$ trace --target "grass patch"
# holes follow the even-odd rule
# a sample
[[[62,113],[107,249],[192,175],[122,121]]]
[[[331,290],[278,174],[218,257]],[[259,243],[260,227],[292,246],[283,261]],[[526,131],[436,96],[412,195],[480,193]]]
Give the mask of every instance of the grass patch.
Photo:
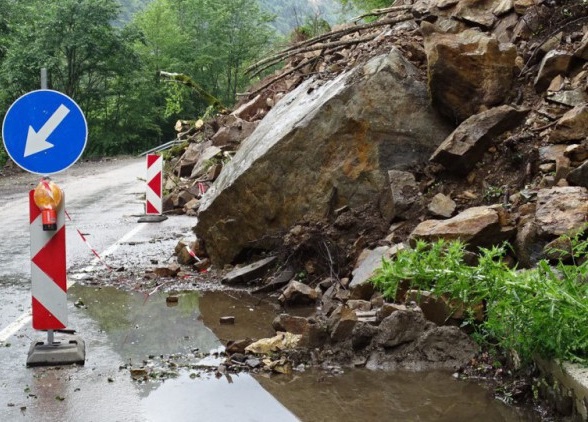
[[[436,295],[458,300],[469,309],[473,309],[476,304],[485,303],[485,318],[482,323],[474,324],[473,313],[463,322],[476,327],[474,337],[482,346],[493,346],[516,354],[522,363],[529,363],[535,355],[548,359],[557,359],[588,364],[588,261],[586,257],[588,243],[577,238],[571,238],[574,259],[571,264],[560,261],[552,265],[546,260],[540,261],[535,269],[521,270],[509,268],[503,260],[507,250],[507,245],[480,250],[476,265],[468,265],[467,261],[469,257],[464,244],[458,241],[449,242],[442,240],[432,243],[418,241],[414,248],[401,250],[392,260],[384,259],[381,266],[372,279],[373,284],[389,300],[395,300],[400,287],[430,291]]]

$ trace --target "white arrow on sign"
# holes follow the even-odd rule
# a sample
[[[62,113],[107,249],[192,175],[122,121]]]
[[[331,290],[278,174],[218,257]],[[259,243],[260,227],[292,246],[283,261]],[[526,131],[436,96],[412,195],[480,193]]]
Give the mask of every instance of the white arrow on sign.
[[[30,156],[30,155],[41,152],[55,146],[47,141],[47,139],[60,124],[70,111],[65,105],[61,104],[58,108],[37,133],[31,125],[29,128],[25,146],[24,157]]]

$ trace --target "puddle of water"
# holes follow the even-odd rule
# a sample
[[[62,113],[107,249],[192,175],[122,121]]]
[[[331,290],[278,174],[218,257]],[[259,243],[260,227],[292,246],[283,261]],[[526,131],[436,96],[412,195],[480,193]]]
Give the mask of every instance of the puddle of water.
[[[374,372],[367,370],[354,369],[337,376],[325,376],[323,372],[313,371],[298,373],[291,377],[271,377],[256,375],[256,380],[269,392],[303,421],[316,422],[367,420],[408,421],[475,421],[479,422],[520,421],[532,421],[531,417],[522,413],[492,398],[490,392],[478,385],[471,382],[456,380],[448,372],[428,372],[424,373],[404,372]]]
[[[197,292],[189,292],[179,295],[176,306],[168,306],[166,299],[168,294],[157,292],[150,296],[136,292],[132,293],[124,292],[112,287],[96,288],[74,285],[69,291],[69,297],[75,301],[81,300],[88,314],[108,336],[114,349],[126,363],[139,364],[149,356],[168,355],[174,353],[187,353],[197,349],[206,352],[219,346],[220,343],[213,333],[206,327],[199,317],[199,303],[200,297]]]
[[[184,372],[176,379],[166,381],[163,385],[152,392],[148,399],[144,400],[145,409],[151,420],[158,421],[232,421],[283,422],[299,420],[258,384],[253,377],[247,374],[232,375],[230,383],[224,377],[217,379],[211,376],[205,378],[191,379],[188,373]],[[186,391],[189,396],[188,401]]]
[[[367,370],[347,370],[340,376],[330,376],[321,371],[296,372],[292,377],[239,374],[216,379],[213,374],[181,369],[176,378],[158,382],[148,382],[138,386],[146,413],[154,420],[186,420],[186,416],[192,414],[199,420],[253,420],[257,421],[296,420],[290,411],[303,421],[387,420],[396,421],[532,421],[532,417],[494,399],[489,391],[472,382],[456,380],[447,372],[375,372]],[[169,355],[173,353],[188,353],[195,349],[206,352],[232,339],[269,337],[274,334],[270,321],[281,311],[274,303],[240,292],[213,291],[179,293],[177,305],[166,303],[168,293],[158,292],[148,297],[143,294],[123,292],[111,287],[103,288],[75,286],[70,289],[70,299],[80,298],[87,307],[86,311],[108,337],[115,351],[120,354],[124,362],[139,363],[149,355]],[[235,325],[220,324],[222,316],[235,316]]]

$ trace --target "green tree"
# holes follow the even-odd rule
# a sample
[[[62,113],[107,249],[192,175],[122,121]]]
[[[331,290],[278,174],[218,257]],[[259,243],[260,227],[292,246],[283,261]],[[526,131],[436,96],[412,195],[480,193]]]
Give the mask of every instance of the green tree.
[[[10,34],[6,56],[0,67],[0,77],[4,91],[4,105],[26,92],[39,88],[39,69],[45,67],[48,71],[50,88],[60,91],[73,98],[83,109],[87,119],[90,133],[87,153],[96,154],[134,152],[143,146],[130,141],[138,138],[133,132],[132,126],[145,122],[140,113],[151,114],[151,110],[139,109],[131,114],[123,114],[123,110],[129,110],[127,103],[137,97],[128,91],[137,88],[135,79],[142,66],[131,47],[136,34],[131,31],[115,28],[112,24],[120,13],[117,0],[61,0],[57,2],[48,2],[37,0],[18,2],[18,9],[13,22],[14,32]],[[128,120],[133,118],[137,121],[133,124]],[[144,132],[146,126],[141,126],[140,131]]]
[[[234,102],[236,93],[245,87],[248,81],[243,74],[244,67],[267,47],[272,32],[267,24],[270,19],[268,15],[261,12],[255,0],[236,0],[229,2],[222,0],[155,0],[141,13],[136,16],[134,23],[140,30],[143,35],[142,43],[137,46],[137,50],[151,71],[155,72],[160,70],[188,75],[192,80],[212,95],[218,98],[226,105],[230,105]],[[167,115],[171,117],[188,118],[203,114],[206,110],[208,103],[187,87],[176,85],[172,82],[166,82],[164,86],[167,94]]]

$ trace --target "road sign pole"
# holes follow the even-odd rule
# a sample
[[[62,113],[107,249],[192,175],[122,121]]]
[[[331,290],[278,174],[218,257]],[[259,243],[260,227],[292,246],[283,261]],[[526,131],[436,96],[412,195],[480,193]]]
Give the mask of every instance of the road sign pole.
[[[62,199],[59,206],[56,210],[56,230],[43,230],[42,212],[34,198],[34,190],[30,190],[29,195],[29,202],[31,249],[32,315],[32,327],[37,330],[47,330],[47,342],[36,341],[31,346],[27,360],[27,366],[55,365],[70,364],[85,364],[85,345],[82,339],[77,336],[69,336],[66,342],[56,341],[54,334],[56,330],[64,330],[67,325],[67,296],[66,251],[65,200]]]
[[[48,88],[47,77],[47,70],[46,68],[42,68],[41,71],[41,89],[46,89]]]
[[[47,342],[39,341],[32,343],[27,360],[27,366],[56,365],[76,363],[85,364],[85,344],[79,337],[72,336],[65,342],[55,341],[55,330],[63,330],[67,323],[67,279],[66,274],[64,201],[56,200],[60,189],[45,196],[40,190],[38,198],[34,189],[29,195],[29,208],[31,241],[32,325],[35,330],[47,330]],[[65,170],[78,160],[86,146],[88,132],[86,119],[78,105],[69,97],[59,92],[47,89],[47,71],[44,67],[41,71],[41,90],[30,92],[17,99],[6,112],[2,126],[2,136],[5,149],[12,160],[24,170],[44,176]],[[43,179],[39,186],[47,187],[50,183]]]

